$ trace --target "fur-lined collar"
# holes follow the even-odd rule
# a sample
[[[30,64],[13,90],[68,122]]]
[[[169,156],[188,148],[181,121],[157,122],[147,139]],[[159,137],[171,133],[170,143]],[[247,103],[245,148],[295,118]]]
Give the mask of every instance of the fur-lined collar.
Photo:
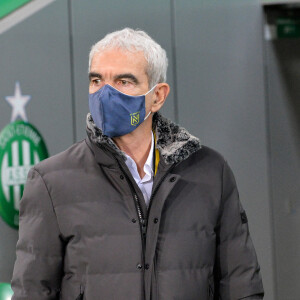
[[[186,159],[193,153],[201,148],[201,144],[199,139],[190,134],[186,129],[177,125],[163,116],[158,112],[153,115],[153,128],[155,132],[156,136],[156,148],[160,151],[160,156],[166,164],[170,164],[177,163]],[[115,151],[119,155],[126,161],[126,156],[117,146],[112,139],[103,134],[102,132],[95,124],[90,113],[88,113],[87,118],[87,133],[90,138],[94,143],[102,145],[107,145]]]

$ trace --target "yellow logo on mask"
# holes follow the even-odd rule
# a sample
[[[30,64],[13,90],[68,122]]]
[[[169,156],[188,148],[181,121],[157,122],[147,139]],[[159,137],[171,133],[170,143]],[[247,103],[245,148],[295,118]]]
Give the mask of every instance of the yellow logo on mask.
[[[141,113],[138,112],[130,114],[131,118],[131,125],[134,126],[138,125],[140,120],[140,114]]]

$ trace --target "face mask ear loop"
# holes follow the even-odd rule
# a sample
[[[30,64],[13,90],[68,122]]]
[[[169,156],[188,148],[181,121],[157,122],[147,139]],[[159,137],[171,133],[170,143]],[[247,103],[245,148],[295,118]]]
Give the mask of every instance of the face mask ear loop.
[[[144,96],[145,96],[151,92],[157,85],[157,84],[153,86]],[[150,111],[146,117],[145,116],[144,121],[147,119],[152,112]]]
[[[145,116],[144,121],[147,119],[152,112],[151,110],[146,117]]]
[[[149,94],[157,85],[158,84],[154,85],[146,94],[143,95],[145,96]]]

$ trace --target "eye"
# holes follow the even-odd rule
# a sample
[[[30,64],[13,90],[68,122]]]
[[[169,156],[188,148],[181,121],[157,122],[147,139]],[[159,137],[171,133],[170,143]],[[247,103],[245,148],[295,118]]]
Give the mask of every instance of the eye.
[[[90,83],[92,86],[99,86],[101,83],[101,79],[97,78],[91,78]]]
[[[127,86],[131,83],[128,81],[123,79],[119,81],[119,84],[123,86]]]

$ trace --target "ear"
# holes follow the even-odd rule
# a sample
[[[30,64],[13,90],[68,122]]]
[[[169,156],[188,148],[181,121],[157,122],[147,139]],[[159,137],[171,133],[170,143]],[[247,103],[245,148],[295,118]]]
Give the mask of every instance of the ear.
[[[168,84],[166,83],[160,83],[155,87],[152,99],[152,106],[151,110],[153,114],[154,113],[160,110],[164,103],[170,91],[170,88]]]

